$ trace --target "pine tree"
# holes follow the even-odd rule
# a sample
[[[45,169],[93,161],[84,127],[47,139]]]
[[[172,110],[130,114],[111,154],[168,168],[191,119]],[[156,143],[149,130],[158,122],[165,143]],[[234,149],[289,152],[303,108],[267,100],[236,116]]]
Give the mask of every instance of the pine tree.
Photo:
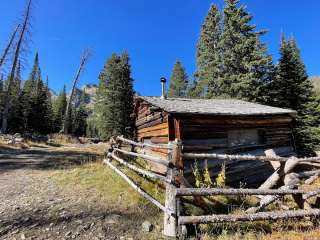
[[[12,86],[10,90],[10,105],[8,117],[8,125],[7,132],[14,133],[19,132],[23,132],[23,117],[21,105],[21,80],[22,82],[21,73],[21,64],[19,60],[14,79]]]
[[[64,117],[66,111],[67,101],[66,87],[65,84],[62,90],[57,97],[53,102],[53,131],[55,132],[59,132],[62,128]]]
[[[86,93],[82,92],[79,101],[79,105],[78,107],[73,109],[72,126],[72,131],[73,135],[78,136],[85,136],[86,134],[87,124],[86,120],[88,116],[88,113],[85,107],[85,94]]]
[[[22,110],[24,121],[24,127],[25,131],[31,132],[35,132],[43,134],[49,132],[51,127],[50,124],[50,109],[48,95],[48,90],[44,83],[42,79],[41,72],[39,64],[39,56],[37,52],[36,54],[32,70],[30,74],[29,79],[25,82],[21,98]]]
[[[188,78],[184,68],[179,60],[177,60],[174,66],[171,76],[170,80],[170,84],[168,92],[168,96],[171,97],[185,97],[188,84]]]
[[[217,6],[211,5],[207,16],[201,28],[200,37],[198,41],[197,48],[196,63],[197,61],[197,70],[195,74],[196,80],[195,85],[190,93],[193,97],[198,96],[205,96],[209,94],[211,96],[218,94],[219,85],[217,81],[217,75],[219,70],[220,62],[220,57],[219,42],[221,34],[221,16]]]
[[[124,53],[120,55],[113,54],[104,67],[99,77],[99,87],[97,93],[97,103],[94,110],[94,116],[95,124],[101,138],[106,139],[113,135],[119,135],[132,136],[132,120],[131,115],[133,111],[133,97],[134,93],[133,88],[133,81],[131,77],[131,69],[129,61],[129,57],[127,53]]]
[[[305,66],[300,56],[300,52],[294,39],[286,40],[284,36],[282,36],[280,48],[280,59],[277,68],[277,74],[276,79],[272,82],[269,94],[270,94],[269,103],[271,105],[285,108],[289,108],[297,111],[296,121],[294,131],[294,136],[298,153],[301,155],[313,155],[315,148],[320,142],[320,102],[316,98],[313,86],[311,82],[308,78]]]
[[[245,99],[251,101],[264,101],[261,98],[263,87],[271,81],[273,70],[272,58],[267,54],[265,45],[261,43],[259,38],[264,32],[255,32],[255,26],[250,23],[253,17],[247,12],[245,7],[242,5],[238,7],[239,0],[226,0],[226,5],[224,9],[223,30],[219,44],[221,52],[221,62],[218,80],[219,85],[219,91],[221,95],[225,95],[229,97]]]

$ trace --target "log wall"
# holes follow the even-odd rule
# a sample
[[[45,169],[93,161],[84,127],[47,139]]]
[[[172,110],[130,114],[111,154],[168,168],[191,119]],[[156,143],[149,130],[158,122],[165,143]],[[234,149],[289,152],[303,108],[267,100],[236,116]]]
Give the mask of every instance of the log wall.
[[[247,117],[210,117],[200,116],[196,117],[186,116],[176,116],[175,121],[179,122],[179,126],[181,131],[178,137],[182,142],[184,152],[207,153],[238,154],[264,155],[264,150],[272,148],[280,156],[289,156],[295,154],[291,128],[292,117],[286,116]],[[238,186],[243,184],[247,186],[254,186],[258,185],[266,179],[274,170],[270,163],[257,161],[232,161],[224,164],[226,165],[226,179],[228,185]],[[232,133],[239,132],[252,132],[257,134],[254,144],[235,144],[230,140]],[[221,165],[225,162],[213,159],[212,160],[204,161],[199,160],[197,163],[200,169],[207,165],[213,179],[216,177],[221,170]],[[184,160],[184,171],[187,178],[192,182],[192,169],[195,163],[193,160]]]

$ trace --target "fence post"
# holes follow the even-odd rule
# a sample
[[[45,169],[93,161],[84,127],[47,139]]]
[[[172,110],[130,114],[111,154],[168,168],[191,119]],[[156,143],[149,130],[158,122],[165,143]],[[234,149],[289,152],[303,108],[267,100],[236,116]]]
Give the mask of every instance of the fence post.
[[[177,237],[177,224],[178,226],[177,212],[179,208],[176,204],[180,202],[176,198],[176,186],[172,183],[176,182],[177,172],[177,168],[175,168],[181,164],[181,143],[177,140],[168,144],[172,146],[168,153],[168,159],[170,163],[168,167],[167,173],[167,177],[173,182],[171,183],[166,183],[165,207],[171,211],[175,215],[168,215],[166,212],[164,215],[164,226],[163,235],[171,237]]]

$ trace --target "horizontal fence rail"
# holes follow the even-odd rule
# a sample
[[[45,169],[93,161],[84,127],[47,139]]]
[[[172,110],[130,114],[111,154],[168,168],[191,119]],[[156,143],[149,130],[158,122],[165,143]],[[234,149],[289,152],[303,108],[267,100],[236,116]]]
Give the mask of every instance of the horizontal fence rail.
[[[285,162],[289,160],[291,158],[279,157],[270,157],[264,156],[244,155],[229,155],[225,154],[205,153],[183,153],[183,158],[186,159],[208,159],[212,158],[215,159],[224,160],[253,161],[274,161]],[[308,158],[297,158],[298,161],[305,162],[320,162],[320,157],[312,157]]]
[[[150,195],[135,184],[132,180],[109,161],[108,160],[104,160],[105,165],[106,164],[120,176],[133,188],[140,194],[145,198],[151,202],[155,205],[160,209],[170,215],[175,215],[175,213],[164,206]]]
[[[119,163],[124,165],[134,171],[144,176],[145,176],[156,179],[169,183],[171,183],[171,180],[170,180],[164,176],[163,176],[159,174],[153,173],[149,171],[136,167],[136,166],[129,163],[112,153],[109,153],[108,156],[109,157],[119,162]]]
[[[117,136],[119,137],[116,137],[116,139],[121,141],[130,145],[136,146],[142,148],[146,148],[144,147],[151,148],[168,149],[169,149],[173,148],[170,145],[166,144],[153,144],[139,143],[125,138],[121,136]]]
[[[241,214],[237,215],[231,214],[217,215],[195,216],[179,216],[179,221],[178,219],[180,225],[189,224],[213,223],[224,222],[248,221],[270,220],[274,220],[294,218],[312,217],[316,217],[320,216],[320,209],[313,209],[311,210],[298,210],[284,211],[262,212],[251,214]]]
[[[286,195],[299,194],[303,194],[306,192],[301,190],[282,189],[284,190],[278,189],[232,189],[212,188],[208,188],[204,189],[200,188],[181,188],[176,190],[176,195],[179,196],[203,196],[224,195]]]
[[[304,183],[314,181],[314,177],[320,175],[320,157],[301,158],[291,157],[280,157],[275,154],[268,156],[240,155],[232,155],[209,153],[195,153],[183,152],[183,146],[181,141],[176,140],[171,142],[167,145],[163,144],[146,144],[137,142],[118,136],[110,140],[111,146],[104,163],[114,171],[121,177],[134,189],[146,199],[155,205],[164,212],[164,235],[176,238],[183,225],[188,224],[216,223],[223,222],[249,221],[272,220],[309,217],[320,217],[320,209],[316,209],[320,204],[320,187],[311,191],[305,191],[297,188],[302,179],[308,178]],[[211,188],[193,188],[184,177],[185,170],[183,160],[198,160],[196,159],[205,160],[214,159],[235,161],[271,161],[279,162],[272,175],[257,189]],[[184,216],[181,206],[181,201],[189,201],[190,198],[183,198],[183,196],[193,197],[194,201],[204,205],[207,202],[202,198],[218,195],[226,196],[229,195],[240,196],[253,195],[260,199],[259,204],[248,209],[243,214],[219,214],[199,216]],[[143,189],[115,165],[110,162],[113,160],[142,176],[161,181],[165,184],[165,205],[162,204]],[[299,210],[261,212],[267,206],[284,195],[292,195],[292,199],[297,205]],[[150,166],[159,164],[166,167],[166,174],[163,175],[144,166],[138,164],[134,161],[127,161],[125,157],[129,156],[136,157],[147,160],[147,164]],[[153,149],[167,149],[167,159],[162,159],[151,153]],[[314,168],[304,172],[293,172],[294,168],[299,164],[304,164],[306,163]],[[135,152],[135,147],[152,149],[149,154]],[[308,203],[308,199],[316,197],[315,204]],[[128,150],[128,145],[135,146]],[[123,143],[126,150],[120,147]],[[278,186],[278,189],[272,189]]]
[[[118,148],[114,148],[114,151],[122,153],[128,155],[136,157],[139,157],[156,163],[161,164],[165,166],[169,166],[169,162],[165,160],[163,160],[159,158],[143,154],[136,153],[124,150]]]

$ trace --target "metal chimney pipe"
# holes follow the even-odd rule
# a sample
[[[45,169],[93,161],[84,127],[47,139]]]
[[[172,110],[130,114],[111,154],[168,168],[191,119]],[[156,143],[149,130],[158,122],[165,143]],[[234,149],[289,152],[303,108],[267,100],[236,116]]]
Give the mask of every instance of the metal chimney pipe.
[[[166,78],[165,77],[161,77],[160,79],[161,85],[162,90],[161,99],[166,99]]]

